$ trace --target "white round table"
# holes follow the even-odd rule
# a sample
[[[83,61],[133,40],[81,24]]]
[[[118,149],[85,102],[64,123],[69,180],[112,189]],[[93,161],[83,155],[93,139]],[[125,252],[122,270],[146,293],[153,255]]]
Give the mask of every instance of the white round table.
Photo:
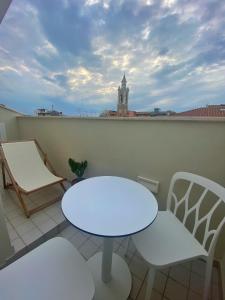
[[[149,226],[155,220],[158,210],[158,205],[156,200],[152,193],[142,185],[134,181],[119,177],[107,176],[95,177],[80,182],[71,187],[64,195],[62,201],[62,209],[65,216],[75,227],[90,234],[104,237],[104,243],[103,252],[97,253],[87,261],[94,279],[96,290],[95,295],[95,299],[114,300],[125,300],[129,295],[131,288],[131,275],[128,267],[125,261],[119,256],[113,252],[113,238],[128,236],[143,230]]]

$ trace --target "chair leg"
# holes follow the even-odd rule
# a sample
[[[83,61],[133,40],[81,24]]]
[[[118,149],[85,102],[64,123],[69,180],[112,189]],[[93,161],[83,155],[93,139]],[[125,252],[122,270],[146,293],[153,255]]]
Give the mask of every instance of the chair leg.
[[[3,182],[3,186],[5,190],[7,188],[6,179],[4,165],[3,161],[1,165],[2,169]]]
[[[151,267],[148,272],[147,279],[147,283],[145,296],[145,300],[150,300],[153,286],[156,272],[156,269],[152,267]]]
[[[207,260],[206,271],[205,280],[204,293],[203,298],[204,300],[208,300],[210,295],[210,290],[211,280],[212,266],[212,262],[211,258],[208,262]]]
[[[66,189],[63,183],[61,182],[60,184],[61,186],[65,193]]]
[[[16,187],[15,190],[21,205],[27,218],[31,217],[30,216],[30,213],[24,201],[20,192]]]

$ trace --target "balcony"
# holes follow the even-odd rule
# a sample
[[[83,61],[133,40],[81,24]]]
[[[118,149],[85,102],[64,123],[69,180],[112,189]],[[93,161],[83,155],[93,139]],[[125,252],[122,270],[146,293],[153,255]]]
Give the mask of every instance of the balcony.
[[[59,174],[71,180],[72,176],[67,163],[68,158],[72,157],[79,160],[87,159],[89,164],[87,177],[106,175],[112,175],[126,177],[135,180],[140,176],[159,182],[159,188],[156,196],[160,209],[166,209],[166,197],[171,177],[177,171],[183,170],[204,176],[224,185],[225,169],[225,158],[224,154],[225,144],[225,118],[183,118],[131,119],[121,119],[54,117],[36,117],[22,116],[3,107],[0,110],[0,122],[5,123],[7,139],[11,140],[34,138],[38,140]],[[81,232],[69,225],[62,214],[59,202],[34,215],[28,220],[18,206],[18,202],[13,191],[3,191],[3,202],[10,240],[16,252],[9,262],[13,261],[51,237],[58,235],[65,237],[73,243],[86,260],[102,248],[101,239]],[[200,260],[190,263],[158,272],[152,297],[153,300],[162,299],[178,300],[187,299],[201,299],[205,263]],[[132,274],[132,289],[129,299],[144,299],[147,265],[132,245],[126,259]],[[215,263],[213,271],[211,300],[222,299],[221,291],[221,273],[218,267],[219,263]],[[47,200],[49,196],[62,197],[61,191],[56,188],[49,188],[30,197],[28,201],[30,206]],[[217,262],[223,261],[225,246],[224,232],[221,234],[215,257]],[[125,247],[125,239],[116,239],[114,251],[120,255],[124,255]]]

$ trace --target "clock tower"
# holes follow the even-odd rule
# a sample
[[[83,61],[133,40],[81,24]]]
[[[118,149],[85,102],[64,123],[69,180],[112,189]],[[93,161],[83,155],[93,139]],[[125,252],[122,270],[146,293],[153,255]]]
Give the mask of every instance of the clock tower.
[[[128,114],[128,100],[129,88],[126,87],[126,83],[127,83],[125,75],[125,73],[121,82],[121,88],[119,85],[118,90],[118,98],[117,111],[117,115],[120,116],[127,116]]]

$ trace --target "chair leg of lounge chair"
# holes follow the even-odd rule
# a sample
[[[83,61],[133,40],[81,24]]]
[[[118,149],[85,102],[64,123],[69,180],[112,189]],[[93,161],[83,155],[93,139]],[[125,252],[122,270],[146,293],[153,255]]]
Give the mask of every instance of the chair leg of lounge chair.
[[[3,161],[1,165],[2,170],[3,182],[3,186],[5,190],[7,187],[6,178],[5,173],[5,169]]]
[[[14,187],[19,200],[22,207],[27,218],[31,217],[30,216],[30,213],[24,201],[20,192],[17,187]]]
[[[60,184],[63,190],[66,191],[66,189],[63,183],[61,182]]]
[[[6,181],[5,171],[5,167],[4,163],[2,163],[2,167],[3,183],[5,189],[8,188],[13,188],[15,191],[17,195],[21,205],[27,218],[31,217],[30,216],[29,210],[28,210],[26,205],[23,199],[20,191],[18,187],[11,174],[10,170],[9,170],[6,165],[6,170],[8,174],[11,181],[11,183],[7,184]]]
[[[29,214],[31,215],[43,209],[48,207],[56,202],[60,200],[60,198],[56,198],[51,200],[50,200],[46,203],[40,205],[30,210],[29,209]]]

